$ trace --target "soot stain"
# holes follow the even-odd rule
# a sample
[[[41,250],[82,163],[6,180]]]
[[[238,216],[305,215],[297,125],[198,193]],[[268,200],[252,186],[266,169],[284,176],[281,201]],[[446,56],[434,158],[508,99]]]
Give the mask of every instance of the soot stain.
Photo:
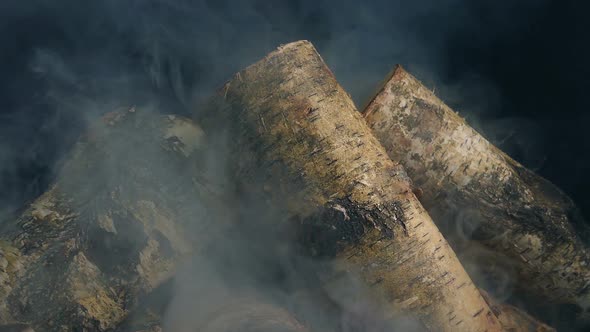
[[[401,226],[402,232],[406,234],[406,219],[401,202],[394,202],[366,207],[357,205],[347,199],[339,199],[331,202],[318,210],[318,212],[308,217],[301,219],[297,217],[300,226],[298,230],[297,238],[300,249],[310,255],[320,258],[331,258],[335,256],[348,246],[360,244],[367,233],[372,229],[378,229],[383,238],[391,239],[395,236],[394,227]]]

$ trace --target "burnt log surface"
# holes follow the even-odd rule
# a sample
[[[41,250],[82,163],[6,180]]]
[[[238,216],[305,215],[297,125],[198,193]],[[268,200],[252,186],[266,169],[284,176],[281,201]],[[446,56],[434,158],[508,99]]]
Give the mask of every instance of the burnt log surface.
[[[465,240],[453,233],[458,228],[468,228],[467,240],[477,240],[496,253],[486,262],[479,262],[480,265],[509,264],[516,270],[518,276],[516,283],[518,290],[538,303],[576,305],[578,313],[587,311],[590,304],[590,263],[587,248],[576,232],[575,226],[580,224],[578,211],[571,199],[554,185],[524,167],[486,140],[420,82],[398,65],[363,111],[365,119],[392,159],[401,161],[412,179],[416,190],[422,193],[420,200],[441,227],[461,256],[461,241]],[[457,223],[463,219],[463,226]]]
[[[213,199],[213,194],[198,178],[199,153],[203,138],[202,130],[190,120],[172,115],[166,116],[131,108],[108,113],[101,122],[93,124],[87,135],[82,138],[65,161],[56,181],[49,190],[31,204],[16,221],[4,223],[0,248],[0,322],[6,324],[14,322],[28,323],[37,331],[108,331],[116,327],[137,304],[137,298],[149,292],[173,274],[179,261],[197,248],[200,240],[185,230],[194,228],[196,215],[204,228],[207,223],[207,209],[201,205]]]
[[[303,231],[304,247],[311,247],[311,254],[334,260],[334,270],[324,279],[327,284],[336,282],[340,274],[357,274],[384,308],[383,316],[397,312],[410,313],[420,318],[429,329],[443,331],[500,331],[500,325],[443,237],[411,191],[410,182],[401,166],[391,161],[331,72],[309,42],[301,41],[280,47],[259,62],[241,71],[222,88],[206,110],[196,114],[197,120],[210,130],[229,126],[235,175],[244,191],[269,202],[269,206],[282,206],[287,212],[289,222],[298,224]]]

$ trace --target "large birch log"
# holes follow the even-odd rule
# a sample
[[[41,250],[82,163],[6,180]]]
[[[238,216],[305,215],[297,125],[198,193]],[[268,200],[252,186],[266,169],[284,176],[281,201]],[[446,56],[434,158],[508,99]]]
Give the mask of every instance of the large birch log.
[[[459,214],[468,217],[467,226],[475,229],[473,237],[499,254],[496,259],[503,264],[511,259],[519,275],[518,286],[527,293],[550,303],[572,303],[586,310],[590,304],[590,268],[587,250],[572,227],[573,219],[577,214],[576,209],[570,198],[552,184],[528,170],[491,144],[416,79],[398,66],[364,110],[365,119],[392,159],[398,160],[403,164],[418,190],[423,193],[420,200],[436,221],[453,223]]]
[[[4,224],[0,248],[0,323],[29,323],[36,331],[107,331],[117,326],[135,305],[138,297],[149,292],[173,274],[178,261],[192,251],[197,240],[186,231],[207,220],[207,211],[203,206],[211,194],[195,177],[202,137],[202,130],[190,120],[172,116],[166,117],[132,109],[108,114],[105,118],[105,123],[94,126],[89,135],[80,141],[65,163],[55,184],[25,210],[16,222]],[[204,220],[194,220],[198,215]]]
[[[167,318],[165,310],[175,310],[161,303],[169,302],[172,294],[168,289],[163,298],[160,289],[144,298],[129,319],[118,327],[115,331],[126,332],[162,332],[163,327],[165,331],[184,332],[232,332],[236,331],[251,332],[303,332],[307,331],[306,327],[290,312],[278,304],[274,303],[263,297],[232,289],[219,289],[212,286],[206,294],[202,294],[188,303],[181,313],[168,313]]]
[[[401,310],[419,316],[432,331],[500,331],[500,324],[459,262],[456,256],[412,192],[408,178],[400,165],[391,161],[358,112],[350,98],[341,88],[312,45],[305,40],[280,47],[262,60],[240,72],[221,89],[211,108],[198,116],[206,128],[216,131],[214,124],[230,124],[229,132],[233,142],[237,178],[243,184],[242,189],[252,196],[258,195],[268,200],[271,205],[285,207],[292,222],[300,221],[302,229],[307,229],[305,246],[318,256],[335,258],[335,271],[358,274],[371,289],[376,299],[384,302],[387,314]]]

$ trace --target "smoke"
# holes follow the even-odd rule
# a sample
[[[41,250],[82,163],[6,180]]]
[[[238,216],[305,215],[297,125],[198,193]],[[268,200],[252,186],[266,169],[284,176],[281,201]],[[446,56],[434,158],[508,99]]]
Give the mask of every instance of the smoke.
[[[395,63],[401,63],[494,142],[524,163],[552,175],[586,203],[578,188],[589,181],[587,176],[578,181],[589,164],[584,160],[568,168],[554,166],[574,159],[576,147],[564,152],[564,139],[557,142],[550,151],[545,150],[546,139],[539,138],[551,128],[547,121],[534,119],[534,110],[518,113],[516,109],[538,107],[539,103],[514,97],[515,89],[507,91],[489,68],[472,62],[479,60],[495,64],[498,60],[483,53],[497,46],[506,53],[516,52],[517,39],[504,40],[516,31],[523,31],[545,17],[549,2],[528,0],[509,4],[492,1],[475,2],[461,0],[389,1],[362,2],[349,0],[232,1],[228,0],[108,0],[97,2],[33,0],[26,2],[4,2],[0,4],[0,73],[0,188],[0,223],[8,223],[20,209],[47,189],[61,167],[61,162],[78,138],[97,117],[123,105],[142,105],[186,115],[234,72],[256,60],[280,44],[300,39],[312,41],[342,84],[360,106]],[[261,218],[256,208],[240,206],[239,199],[234,197],[225,207],[245,226],[216,240],[221,244],[210,248],[212,260],[199,256],[180,273],[175,288],[179,296],[172,299],[169,310],[166,323],[189,321],[195,305],[206,306],[212,290],[205,287],[216,279],[215,293],[239,285],[238,293],[257,296],[284,307],[300,308],[309,321],[318,326],[334,327],[348,318],[332,311],[334,305],[357,311],[344,300],[324,306],[306,296],[299,297],[293,290],[311,288],[319,281],[306,279],[322,267],[299,256],[283,241],[257,242],[253,238],[276,239],[276,229],[265,235],[258,233],[282,217],[273,210]],[[225,136],[211,136],[212,147],[203,156],[207,176],[224,189],[229,184],[224,167],[227,157]],[[585,148],[589,144],[586,136],[569,134],[568,138],[573,142],[582,137],[576,148]],[[502,72],[517,76],[529,74],[519,72],[520,62]],[[458,223],[461,232],[471,232],[474,224]],[[563,169],[574,169],[571,175],[558,176]],[[526,98],[533,98],[537,92],[525,89]],[[367,317],[364,312],[349,315]],[[566,104],[575,109],[578,103]],[[226,276],[237,276],[221,282]],[[343,288],[358,289],[348,284]]]
[[[2,195],[2,210],[12,210],[41,192],[51,178],[54,164],[84,128],[85,107],[77,107],[75,98],[118,101],[132,105],[138,99],[158,99],[158,103],[170,103],[183,113],[195,102],[204,98],[234,72],[281,44],[300,39],[308,39],[313,42],[357,104],[361,105],[375,86],[396,63],[401,63],[435,89],[461,112],[485,121],[495,118],[499,101],[492,83],[469,72],[461,72],[462,65],[450,49],[454,45],[453,38],[464,38],[475,46],[493,42],[505,34],[525,26],[533,20],[545,1],[522,1],[515,4],[497,4],[488,0],[477,5],[462,0],[424,1],[415,4],[399,1],[378,1],[364,3],[348,0],[335,2],[330,0],[252,1],[160,0],[104,1],[87,5],[68,0],[57,3],[45,0],[33,0],[23,4],[5,3],[1,5],[0,41],[3,46],[1,65],[3,76],[1,86],[2,113],[1,178],[5,190]]]
[[[1,5],[2,80],[0,84],[2,92],[2,183],[7,189],[2,195],[3,210],[14,209],[38,194],[49,181],[54,163],[83,129],[82,113],[87,112],[73,103],[65,109],[62,104],[75,94],[96,100],[109,99],[134,103],[136,99],[157,97],[162,102],[177,104],[177,109],[185,112],[191,103],[206,96],[233,72],[250,63],[280,44],[299,39],[309,39],[315,44],[343,85],[360,106],[373,88],[396,63],[402,63],[412,72],[435,88],[459,110],[483,115],[483,121],[495,117],[497,100],[484,78],[468,79],[470,72],[464,72],[458,77],[448,77],[464,67],[451,51],[454,38],[464,38],[480,48],[523,26],[534,18],[543,1],[526,1],[513,4],[486,2],[476,5],[461,0],[423,1],[418,4],[403,2],[378,1],[360,4],[353,1],[215,1],[157,0],[124,2],[109,0],[91,4],[66,1],[33,0],[23,4],[5,3]]]

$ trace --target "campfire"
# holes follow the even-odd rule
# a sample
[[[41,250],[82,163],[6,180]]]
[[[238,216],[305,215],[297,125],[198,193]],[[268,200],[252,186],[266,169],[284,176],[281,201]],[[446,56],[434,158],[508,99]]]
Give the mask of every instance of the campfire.
[[[576,206],[560,189],[516,162],[485,139],[431,91],[398,65],[363,109],[357,108],[310,42],[300,41],[283,45],[259,61],[237,73],[204,103],[195,105],[192,119],[169,111],[135,105],[106,111],[103,119],[96,121],[68,155],[54,184],[0,232],[0,323],[0,331],[208,331],[481,331],[554,331],[539,314],[539,308],[569,308],[583,321],[590,302],[590,270],[587,249],[573,229]],[[516,301],[506,302],[494,283],[505,273],[511,273]]]

